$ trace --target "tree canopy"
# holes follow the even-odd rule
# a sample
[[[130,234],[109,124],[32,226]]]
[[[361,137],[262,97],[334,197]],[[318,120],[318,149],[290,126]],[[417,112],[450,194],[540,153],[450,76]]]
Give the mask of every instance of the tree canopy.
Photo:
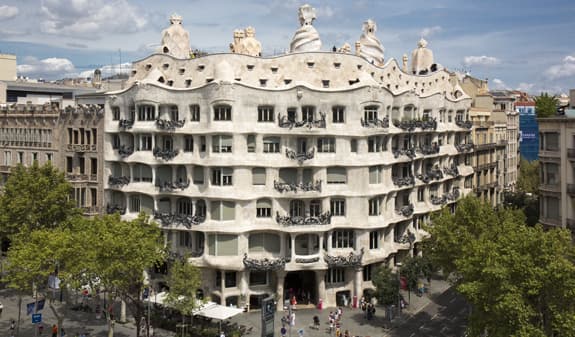
[[[431,235],[427,252],[435,265],[447,272],[453,273],[456,287],[472,306],[468,330],[470,336],[479,336],[486,332],[490,337],[507,336],[575,336],[575,252],[570,233],[563,229],[544,230],[541,226],[529,227],[524,224],[524,217],[520,211],[501,208],[495,209],[473,197],[466,197],[459,202],[455,215],[446,210],[433,217],[433,225],[428,228]]]
[[[13,168],[0,196],[0,236],[8,236],[23,231],[28,231],[36,229],[47,229],[56,227],[70,217],[80,213],[73,201],[69,197],[71,186],[65,179],[65,175],[48,163],[40,167],[35,161],[29,168],[19,165]]]
[[[399,294],[399,282],[397,273],[393,272],[387,265],[383,265],[376,269],[373,275],[372,281],[376,288],[376,296],[379,303],[387,305],[397,303]]]
[[[539,163],[537,160],[531,161],[521,158],[520,163],[519,174],[517,180],[517,188],[521,191],[525,193],[530,193],[533,195],[539,195],[539,185],[540,181],[539,168]]]
[[[559,102],[556,96],[549,96],[549,94],[545,92],[540,94],[542,95],[535,97],[536,109],[536,113],[538,118],[547,117],[551,117],[556,115]]]
[[[178,259],[171,263],[167,281],[169,289],[165,302],[179,311],[183,315],[191,315],[193,309],[197,307],[196,292],[201,285],[201,275],[199,269],[188,261],[188,256],[184,256],[182,259]]]

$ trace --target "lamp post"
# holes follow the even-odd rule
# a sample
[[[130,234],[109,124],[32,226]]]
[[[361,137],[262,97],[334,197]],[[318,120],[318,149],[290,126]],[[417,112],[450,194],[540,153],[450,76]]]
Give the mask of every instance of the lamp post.
[[[400,292],[401,286],[401,272],[400,274],[402,264],[403,263],[399,262],[397,263],[396,264],[397,270],[398,290],[397,296],[398,300],[397,305],[397,317],[400,318],[401,314],[401,296]]]

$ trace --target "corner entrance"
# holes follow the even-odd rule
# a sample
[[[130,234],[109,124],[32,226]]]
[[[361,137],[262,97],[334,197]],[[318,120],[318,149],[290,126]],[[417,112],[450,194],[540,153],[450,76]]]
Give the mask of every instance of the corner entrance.
[[[293,272],[288,272],[285,278],[284,287],[284,303],[289,305],[289,301],[294,295],[298,304],[317,304],[317,283],[314,271],[295,271]]]

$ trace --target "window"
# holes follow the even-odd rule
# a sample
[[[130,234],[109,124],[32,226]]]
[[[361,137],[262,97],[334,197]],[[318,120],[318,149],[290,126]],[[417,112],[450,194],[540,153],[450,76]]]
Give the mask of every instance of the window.
[[[215,135],[213,136],[212,137],[212,152],[217,153],[231,153],[232,151],[232,147],[233,139],[231,135]]]
[[[256,135],[248,135],[247,138],[247,150],[250,154],[251,153],[255,152],[256,147],[255,136]]]
[[[545,144],[544,150],[551,151],[558,151],[559,149],[559,134],[557,133],[545,133],[544,142],[544,146]]]
[[[53,154],[51,153],[46,153],[46,161],[52,161],[53,159]]]
[[[17,152],[18,163],[20,164],[24,164],[24,152]]]
[[[378,106],[366,106],[364,109],[364,120],[367,121],[376,121],[378,118]]]
[[[143,121],[151,121],[155,120],[155,106],[151,105],[139,105],[138,108],[138,120]]]
[[[344,123],[345,121],[345,107],[343,106],[336,106],[332,107],[332,122],[335,123]]]
[[[191,236],[189,232],[181,231],[179,233],[179,246],[182,247],[191,247],[191,240],[190,236]]]
[[[334,231],[332,234],[332,248],[354,248],[354,232],[350,230],[345,230],[343,231]]]
[[[267,285],[268,281],[267,276],[268,275],[267,271],[250,271],[249,278],[249,286]]]
[[[206,137],[204,136],[200,136],[200,152],[206,152]]]
[[[327,153],[334,153],[335,151],[335,138],[333,137],[323,137],[317,139],[318,152]]]
[[[423,202],[424,200],[424,187],[419,187],[417,193],[417,198],[418,202]]]
[[[259,167],[257,167],[252,169],[252,184],[255,185],[265,185],[266,181],[266,172],[265,168]]]
[[[214,107],[214,120],[217,121],[231,121],[231,106],[229,105],[217,105],[215,106]]]
[[[302,119],[305,121],[311,122],[315,120],[315,107],[313,106],[303,106],[302,109]]]
[[[345,281],[345,270],[342,268],[332,268],[328,269],[325,275],[325,282],[328,284],[340,283],[344,283]]]
[[[363,281],[366,282],[371,281],[372,279],[372,266],[371,264],[369,265],[365,265],[363,268]]]
[[[292,217],[301,216],[299,217],[304,216],[304,212],[305,206],[304,202],[301,200],[291,200],[290,203],[290,216]]]
[[[270,199],[258,199],[256,203],[256,216],[259,218],[267,218],[271,217],[272,204]]]
[[[317,200],[311,200],[309,206],[309,215],[312,217],[316,217],[320,216],[322,212],[322,208],[320,200],[315,199]]]
[[[227,220],[234,220],[235,216],[235,203],[230,201],[211,201],[211,218],[214,220],[226,221]]]
[[[90,161],[91,173],[92,175],[96,175],[98,170],[98,167],[97,158],[91,158]]]
[[[233,169],[231,168],[213,168],[212,171],[212,185],[221,186],[230,186],[232,185]]]
[[[193,152],[193,136],[184,136],[184,152]]]
[[[273,122],[274,120],[274,107],[272,106],[259,106],[258,109],[258,121],[261,122]]]
[[[331,215],[336,216],[345,216],[345,200],[343,199],[331,199],[330,202],[330,209]]]
[[[381,166],[373,166],[369,167],[369,184],[378,184],[382,183],[382,177],[383,167]]]
[[[342,167],[328,167],[326,171],[327,171],[327,183],[330,184],[346,184],[347,182],[347,175],[346,168]]]
[[[130,211],[133,212],[140,212],[140,205],[141,207],[140,196],[138,195],[132,195],[130,199]]]
[[[350,142],[350,150],[352,153],[356,153],[358,152],[357,139],[351,139]]]
[[[90,188],[91,198],[91,206],[96,206],[97,204],[97,189],[95,188]]]
[[[79,173],[81,174],[85,174],[85,158],[81,157],[78,158],[79,169]]]
[[[424,120],[429,120],[431,116],[431,111],[430,109],[426,109],[423,111],[422,118]]]
[[[263,140],[263,152],[266,153],[279,153],[280,151],[280,138],[278,137],[264,137]]]
[[[153,140],[151,135],[142,135],[141,138],[141,150],[144,151],[150,151],[152,150],[152,146]]]
[[[472,177],[470,176],[471,177],[466,177],[464,183],[464,187],[467,188],[472,188]]]
[[[369,234],[369,249],[378,249],[379,247],[379,232],[377,231],[371,231]]]
[[[112,107],[112,113],[114,122],[115,121],[120,120],[120,108],[118,107]]]
[[[225,272],[225,288],[231,288],[236,287],[237,283],[237,273],[233,271],[227,271],[229,272]]]
[[[373,199],[369,199],[369,216],[378,216],[380,213],[380,202],[382,201],[378,198],[371,198]]]
[[[38,154],[37,152],[33,152],[32,155],[32,163],[38,161]]]
[[[72,173],[73,171],[73,157],[68,156],[67,158],[66,156],[66,172],[68,173]]]
[[[195,166],[193,169],[193,183],[197,185],[205,184],[204,183],[204,168],[201,166]]]
[[[197,104],[193,104],[189,106],[190,116],[190,121],[199,122],[200,120],[200,106]]]
[[[11,152],[9,151],[4,151],[4,165],[9,166],[11,165]]]
[[[544,182],[549,185],[555,185],[559,184],[560,180],[559,171],[559,165],[557,164],[549,163],[545,163],[546,174]]]
[[[248,250],[253,253],[257,252],[278,253],[280,252],[280,239],[279,235],[275,234],[267,233],[250,233],[248,241]]]
[[[376,136],[370,136],[372,137],[368,137],[368,152],[381,152],[386,150],[386,145],[387,139],[386,137]]]
[[[323,88],[329,88],[330,86],[330,81],[328,80],[322,80],[322,84]]]

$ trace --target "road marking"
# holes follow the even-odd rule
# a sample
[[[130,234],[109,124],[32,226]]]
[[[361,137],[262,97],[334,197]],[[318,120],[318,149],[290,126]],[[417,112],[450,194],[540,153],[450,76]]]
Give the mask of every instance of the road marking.
[[[415,335],[415,333],[413,333],[409,336],[412,337],[416,336]]]
[[[436,315],[432,316],[431,320],[433,320],[440,314],[434,314]]]
[[[452,303],[456,301],[457,299],[458,298],[454,298],[450,300],[449,303]]]

